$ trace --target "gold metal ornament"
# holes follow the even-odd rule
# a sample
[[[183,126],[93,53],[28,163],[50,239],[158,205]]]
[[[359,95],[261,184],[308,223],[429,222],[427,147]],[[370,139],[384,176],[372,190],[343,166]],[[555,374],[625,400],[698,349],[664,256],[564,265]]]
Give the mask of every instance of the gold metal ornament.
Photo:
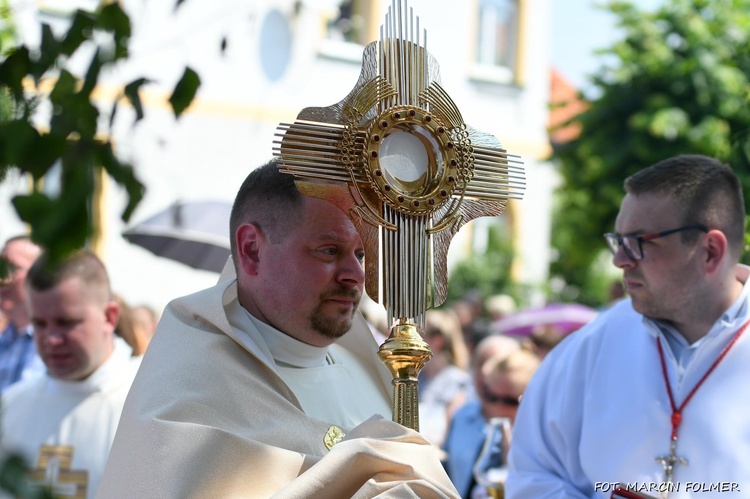
[[[76,499],[83,499],[87,498],[88,470],[72,470],[71,466],[74,450],[73,446],[62,446],[42,445],[40,448],[36,467],[28,472],[29,486],[34,492],[45,491],[50,493],[55,497],[70,497]]]
[[[294,175],[302,193],[330,201],[347,213],[363,239],[365,250],[366,291],[371,298],[383,304],[393,325],[390,336],[380,348],[379,355],[394,377],[393,420],[418,431],[417,375],[432,353],[422,338],[425,310],[442,304],[447,295],[447,254],[451,239],[465,223],[481,216],[498,216],[505,210],[508,199],[521,199],[526,180],[518,156],[509,155],[494,136],[468,127],[456,105],[441,86],[437,61],[426,50],[427,35],[405,0],[393,0],[380,30],[380,39],[364,47],[362,71],[356,86],[340,103],[327,107],[303,108],[294,123],[280,123],[274,150],[281,171]]]
[[[332,447],[342,440],[345,436],[344,431],[340,428],[336,426],[330,426],[325,435],[324,436],[324,444],[329,451]]]

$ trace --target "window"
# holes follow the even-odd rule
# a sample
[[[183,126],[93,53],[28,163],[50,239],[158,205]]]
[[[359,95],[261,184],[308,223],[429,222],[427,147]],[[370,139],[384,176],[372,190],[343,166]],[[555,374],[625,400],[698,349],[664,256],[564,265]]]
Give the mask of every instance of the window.
[[[373,3],[366,0],[334,0],[330,9],[327,9],[325,38],[319,50],[320,54],[331,58],[359,63],[362,59],[362,47],[376,40],[377,34],[373,27]]]
[[[508,82],[513,81],[516,67],[516,57],[518,49],[519,0],[480,0],[478,13],[476,62],[480,75],[494,75],[492,79],[499,79]]]
[[[327,22],[327,37],[332,40],[335,40],[364,45],[369,41],[364,39],[364,33],[366,29],[365,17],[363,11],[363,2],[354,0],[344,0],[338,2],[337,11]]]

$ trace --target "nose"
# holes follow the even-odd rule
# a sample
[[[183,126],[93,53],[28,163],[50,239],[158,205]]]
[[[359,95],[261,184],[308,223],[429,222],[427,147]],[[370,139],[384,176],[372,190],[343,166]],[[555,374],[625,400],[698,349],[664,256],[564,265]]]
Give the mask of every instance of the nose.
[[[35,335],[39,334],[41,336],[40,341],[41,339],[42,344],[48,348],[53,348],[63,344],[64,342],[65,335],[58,331],[52,328],[47,328],[43,331],[39,331],[35,330],[34,333]]]
[[[362,261],[358,257],[356,253],[349,254],[342,260],[338,275],[338,281],[349,286],[361,287],[364,282],[364,269]]]
[[[621,269],[628,267],[634,267],[637,263],[628,256],[625,251],[621,244],[613,257],[612,261],[615,266]]]

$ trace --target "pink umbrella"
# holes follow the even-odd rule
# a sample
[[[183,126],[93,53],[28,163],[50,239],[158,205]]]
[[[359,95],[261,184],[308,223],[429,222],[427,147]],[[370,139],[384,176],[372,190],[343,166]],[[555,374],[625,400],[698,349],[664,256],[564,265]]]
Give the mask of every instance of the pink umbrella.
[[[514,314],[504,317],[492,325],[493,332],[502,334],[520,336],[529,336],[535,328],[547,325],[555,326],[566,335],[591,321],[598,314],[597,310],[587,306],[575,303],[553,303],[542,307],[528,308]]]

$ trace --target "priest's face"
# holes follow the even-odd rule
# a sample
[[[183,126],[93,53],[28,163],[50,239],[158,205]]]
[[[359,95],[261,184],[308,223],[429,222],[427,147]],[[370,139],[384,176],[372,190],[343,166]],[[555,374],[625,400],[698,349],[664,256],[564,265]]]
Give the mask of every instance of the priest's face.
[[[622,247],[618,250],[613,259],[613,263],[622,270],[625,288],[631,298],[634,309],[645,316],[669,321],[679,325],[696,310],[696,296],[702,292],[701,281],[700,243],[687,244],[682,241],[683,234],[679,232],[642,242],[643,260],[636,261],[628,257]],[[685,225],[676,199],[668,195],[646,194],[637,195],[627,194],[622,202],[620,211],[616,220],[615,229],[618,234],[635,236],[675,229]]]
[[[250,256],[257,261],[242,266],[253,275],[247,300],[240,296],[242,303],[254,316],[281,331],[311,345],[324,346],[332,343],[351,328],[352,319],[360,300],[364,283],[363,257],[364,249],[359,234],[347,216],[338,208],[329,202],[313,198],[305,198],[296,224],[289,228],[281,241],[272,242],[261,232],[257,238],[257,250]]]
[[[55,378],[71,381],[83,380],[93,373],[113,352],[113,334],[119,315],[119,308],[115,302],[100,297],[95,289],[88,287],[77,276],[64,280],[49,290],[40,291],[29,288],[28,293],[31,321],[34,328],[34,337],[39,355],[45,363],[49,375]]]

